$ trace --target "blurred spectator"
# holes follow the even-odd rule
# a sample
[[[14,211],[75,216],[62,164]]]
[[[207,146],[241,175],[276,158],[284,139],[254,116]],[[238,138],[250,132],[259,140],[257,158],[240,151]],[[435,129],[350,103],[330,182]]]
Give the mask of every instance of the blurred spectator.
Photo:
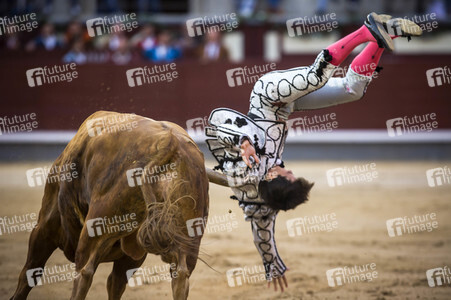
[[[317,15],[323,15],[327,13],[328,4],[328,0],[317,0],[316,12],[314,13]]]
[[[21,46],[21,43],[20,32],[18,32],[11,30],[6,31],[8,32],[12,32],[11,34],[7,35],[6,36],[5,45],[7,49],[12,50],[19,50]]]
[[[316,9],[315,14],[318,15],[323,15],[327,13],[327,5],[329,1],[330,0],[318,0],[316,3]]]
[[[156,44],[156,42],[155,29],[153,25],[147,24],[148,25],[144,25],[142,29],[130,39],[130,43],[132,47],[137,48],[142,52],[148,51],[154,48]]]
[[[123,65],[127,64],[131,61],[132,57],[132,54],[129,48],[128,40],[127,39],[123,33],[119,33],[116,39],[112,39],[110,42],[110,48],[113,52],[111,58],[113,62],[114,63],[118,65]]]
[[[268,9],[270,13],[280,13],[283,11],[280,8],[280,0],[268,0]]]
[[[255,14],[256,8],[257,8],[258,0],[238,0],[238,11],[241,16],[245,18],[248,18]],[[281,12],[280,7],[280,0],[267,0],[267,11],[270,13],[279,13]]]
[[[360,23],[361,19],[360,11],[361,5],[361,0],[346,0],[339,3],[344,7],[347,14],[348,21],[352,23]],[[317,15],[324,15],[328,13],[329,9],[328,10],[329,4],[329,0],[317,0],[316,8],[315,13]],[[332,2],[338,3],[338,0],[333,0]],[[392,0],[388,0],[388,1],[392,2]]]
[[[178,48],[183,50],[184,56],[194,57],[198,56],[197,52],[199,48],[202,41],[198,38],[194,38],[188,35],[188,31],[186,29],[186,24],[181,24],[177,32],[179,35],[175,42],[175,43]]]
[[[67,63],[71,63],[74,62],[77,64],[85,64],[87,60],[87,56],[84,52],[84,43],[82,39],[78,39],[77,41],[74,41],[71,49],[68,53],[64,55],[63,60],[63,62]]]
[[[54,31],[54,27],[51,23],[47,23],[43,25],[43,26],[39,35],[34,39],[29,42],[26,46],[26,51],[33,51],[37,49],[44,49],[48,51],[51,51],[62,47],[62,43],[57,36]]]
[[[84,29],[81,23],[77,21],[71,21],[73,22],[69,23],[66,31],[64,36],[65,44],[69,46],[70,48],[76,42],[80,41],[80,40],[84,43],[85,43],[90,40],[89,36],[85,30]]]
[[[446,4],[444,0],[434,0],[429,3],[428,12],[429,13],[434,13],[437,15],[437,19],[440,20],[446,20],[447,18],[447,11]]]
[[[156,63],[165,62],[169,62],[173,61],[181,56],[181,52],[179,48],[173,45],[170,33],[164,29],[158,36],[157,41],[157,45],[153,48],[149,50],[144,52],[145,57]]]
[[[109,50],[114,51],[115,51],[119,49],[121,45],[129,43],[128,42],[127,38],[125,35],[123,31],[119,31],[112,34],[109,40],[108,45]]]
[[[115,64],[119,65],[123,65],[127,64],[131,61],[132,57],[132,53],[130,52],[128,39],[124,31],[120,31],[119,25],[114,25],[117,27],[112,30],[114,33],[105,36],[102,40],[104,41],[107,36],[108,38],[107,43],[107,48],[111,53],[111,59]],[[101,43],[104,44],[106,43]]]
[[[202,62],[220,61],[229,60],[229,54],[226,48],[222,44],[221,37],[221,33],[212,31],[212,32],[207,33],[204,43],[199,47],[198,56]]]
[[[53,5],[55,0],[42,0],[40,1],[29,1],[31,2],[38,3],[42,3],[44,7],[40,8],[38,7],[37,11],[41,10],[44,15],[49,15],[53,13],[54,13],[54,9]],[[69,14],[72,16],[76,16],[80,14],[81,10],[80,1],[78,0],[68,0],[70,1],[66,1],[70,4],[70,9]],[[37,8],[33,9],[36,10],[36,9]]]
[[[361,0],[348,0],[346,4],[346,8],[348,15],[349,21],[353,23],[360,23],[361,21],[361,16],[359,12],[359,10],[361,6]]]
[[[161,12],[161,1],[159,0],[138,0],[138,9],[140,13],[149,12],[151,12],[156,13]]]
[[[70,13],[72,16],[76,16],[80,14],[81,12],[81,6],[79,2],[81,1],[77,0],[72,0],[70,1],[71,3]]]
[[[118,0],[98,0],[97,2],[98,12],[101,13],[111,13],[120,12],[120,8],[119,5]]]

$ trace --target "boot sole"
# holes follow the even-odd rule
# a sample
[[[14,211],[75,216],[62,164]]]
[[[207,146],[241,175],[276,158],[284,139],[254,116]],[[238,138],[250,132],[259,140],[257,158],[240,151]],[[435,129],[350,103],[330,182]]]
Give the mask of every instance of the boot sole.
[[[395,18],[389,20],[384,24],[386,27],[387,32],[392,35],[396,35],[405,37],[412,36],[420,36],[422,35],[422,31],[420,27],[415,23],[409,20],[401,18]],[[400,31],[402,32],[397,32]]]
[[[379,46],[384,48],[390,51],[394,51],[394,46],[393,42],[383,25],[383,20],[374,12],[368,15],[368,23],[365,23],[365,24],[375,38],[378,43]]]

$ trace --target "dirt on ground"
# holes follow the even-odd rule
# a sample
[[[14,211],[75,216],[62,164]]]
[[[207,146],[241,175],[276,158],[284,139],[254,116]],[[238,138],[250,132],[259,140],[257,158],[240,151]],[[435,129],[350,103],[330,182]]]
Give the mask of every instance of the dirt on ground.
[[[200,257],[211,266],[199,261],[191,277],[189,299],[437,299],[451,299],[451,285],[449,281],[433,278],[436,287],[429,287],[426,273],[428,269],[451,267],[451,184],[447,183],[433,187],[428,186],[426,170],[451,165],[450,162],[346,162],[333,161],[313,162],[287,161],[286,166],[296,174],[315,182],[308,202],[291,211],[279,213],[276,225],[277,248],[289,270],[286,274],[289,287],[282,293],[267,288],[267,283],[263,280],[260,257],[253,243],[250,224],[243,219],[243,214],[236,201],[229,198],[231,193],[230,189],[210,184],[210,223],[203,238]],[[51,161],[27,163],[0,164],[0,217],[24,216],[39,212],[44,186],[28,187],[25,170],[51,165]],[[27,230],[10,234],[0,225],[2,232],[0,239],[0,299],[9,299],[15,291],[18,277],[26,258],[29,234]],[[149,254],[143,266],[160,277],[150,283],[136,280],[134,288],[128,285],[122,299],[172,299],[171,285],[167,278],[167,269],[159,257]],[[60,281],[36,286],[27,299],[69,299],[73,282],[66,273]],[[99,266],[90,289],[87,299],[107,299],[106,280],[112,268],[112,263],[104,263]],[[371,163],[375,163],[369,174],[359,176],[364,182],[348,183],[337,175],[326,177],[328,170],[346,167],[350,172],[356,164],[362,171]],[[56,250],[47,263],[48,268],[59,267],[60,273],[70,271],[70,263],[60,250]],[[408,224],[409,230],[400,230],[399,224],[389,220],[406,217],[419,224]],[[236,268],[246,271],[245,275],[228,276],[227,271]],[[340,276],[340,269],[334,273],[332,269],[347,267],[347,276]],[[362,270],[357,276],[349,275],[355,268]],[[305,219],[304,225],[293,221],[296,217]],[[415,228],[421,232],[411,232]]]

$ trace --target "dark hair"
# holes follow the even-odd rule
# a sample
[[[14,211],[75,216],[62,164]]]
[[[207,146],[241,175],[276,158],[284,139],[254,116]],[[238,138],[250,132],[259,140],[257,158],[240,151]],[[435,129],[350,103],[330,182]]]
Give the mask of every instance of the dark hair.
[[[259,194],[262,200],[271,208],[277,210],[285,210],[293,209],[299,205],[307,201],[309,193],[314,184],[309,182],[303,178],[298,178],[296,181],[292,182],[285,178],[279,175],[278,177],[270,181],[261,181],[259,184]]]

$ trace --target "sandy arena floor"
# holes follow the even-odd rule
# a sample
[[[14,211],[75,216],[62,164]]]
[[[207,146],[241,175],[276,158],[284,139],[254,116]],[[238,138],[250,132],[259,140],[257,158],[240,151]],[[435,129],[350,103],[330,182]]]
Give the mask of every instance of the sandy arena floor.
[[[429,299],[451,299],[451,284],[430,288],[426,278],[426,270],[446,266],[451,267],[451,184],[431,188],[428,186],[425,173],[427,169],[450,166],[451,162],[376,162],[377,178],[371,182],[329,187],[326,178],[326,170],[345,166],[349,168],[357,164],[364,164],[369,162],[286,162],[287,168],[291,168],[295,174],[316,182],[311,194],[310,201],[293,211],[280,213],[277,221],[276,234],[279,252],[290,270],[286,273],[289,287],[283,294],[266,289],[266,282],[261,281],[251,284],[245,282],[242,286],[229,287],[226,274],[227,270],[240,267],[251,269],[260,265],[261,261],[252,241],[250,224],[244,221],[238,203],[229,199],[230,190],[210,184],[210,216],[218,218],[228,215],[227,221],[223,223],[218,232],[206,232],[202,242],[202,258],[208,262],[214,270],[199,261],[191,277],[190,299]],[[40,209],[43,186],[31,188],[27,185],[25,173],[27,169],[48,166],[50,161],[30,164],[0,164],[0,217],[37,213]],[[0,299],[7,299],[15,292],[18,275],[26,259],[29,232],[0,235]],[[389,237],[386,225],[386,220],[407,216],[422,215],[434,212],[437,216],[438,228],[431,231]],[[334,287],[328,286],[326,270],[340,267],[370,264],[376,264],[377,277],[370,282],[349,283]],[[336,214],[337,228],[330,232],[305,233],[292,237],[288,235],[286,221],[293,218],[319,216],[332,213]],[[169,281],[127,287],[122,299],[173,299]],[[35,287],[30,294],[29,299],[69,299],[73,282],[64,281]],[[112,263],[99,265],[87,299],[107,299],[106,280],[112,268]],[[47,262],[48,267],[70,263],[58,249]],[[161,268],[163,264],[157,256],[149,255],[144,265],[150,268],[155,265]],[[235,220],[235,228],[227,231],[227,225]]]

